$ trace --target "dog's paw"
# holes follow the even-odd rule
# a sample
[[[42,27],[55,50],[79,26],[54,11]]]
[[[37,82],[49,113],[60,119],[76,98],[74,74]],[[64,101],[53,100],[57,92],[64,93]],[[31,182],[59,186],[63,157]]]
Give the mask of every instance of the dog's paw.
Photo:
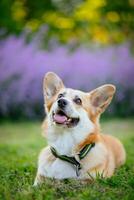
[[[44,177],[43,176],[38,174],[35,179],[33,186],[34,187],[36,187],[40,185],[44,182]]]

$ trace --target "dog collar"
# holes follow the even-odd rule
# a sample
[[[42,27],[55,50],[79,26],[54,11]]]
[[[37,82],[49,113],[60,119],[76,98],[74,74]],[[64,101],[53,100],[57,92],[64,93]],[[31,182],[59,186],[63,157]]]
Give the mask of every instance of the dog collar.
[[[79,176],[80,174],[79,172],[82,168],[81,163],[77,161],[75,157],[74,156],[60,155],[56,150],[54,147],[50,147],[52,153],[55,157],[67,162],[75,166],[76,168],[76,175]],[[95,145],[95,143],[90,143],[92,144],[88,144],[83,147],[78,154],[78,156],[80,160],[84,158]]]

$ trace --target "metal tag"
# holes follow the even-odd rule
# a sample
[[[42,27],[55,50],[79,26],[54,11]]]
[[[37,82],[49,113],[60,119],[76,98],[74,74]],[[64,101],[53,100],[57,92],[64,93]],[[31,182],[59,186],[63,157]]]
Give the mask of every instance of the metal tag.
[[[78,165],[74,166],[76,167],[76,175],[79,176],[80,176],[80,166]]]

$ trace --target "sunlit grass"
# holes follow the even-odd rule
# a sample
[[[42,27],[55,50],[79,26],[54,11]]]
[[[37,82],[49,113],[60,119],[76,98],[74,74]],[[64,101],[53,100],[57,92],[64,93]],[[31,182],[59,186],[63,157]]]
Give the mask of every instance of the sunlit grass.
[[[57,181],[48,179],[41,187],[37,188],[32,187],[36,171],[37,163],[37,157],[42,147],[46,146],[46,141],[41,135],[41,122],[19,122],[13,123],[9,122],[5,122],[0,125],[0,182],[0,199],[2,200],[6,199],[9,200],[13,199],[17,200],[30,200],[37,199],[35,200],[50,199],[71,199],[75,200],[80,199],[100,199],[98,200],[104,199],[108,200],[113,199],[122,199],[129,200],[134,199],[134,123],[133,119],[125,119],[121,120],[117,119],[114,119],[109,121],[102,121],[102,128],[103,132],[112,134],[121,139],[125,146],[127,153],[127,161],[125,165],[116,171],[115,175],[113,177],[106,180],[104,179],[100,179],[93,181],[89,184],[84,184],[78,181],[71,180]]]

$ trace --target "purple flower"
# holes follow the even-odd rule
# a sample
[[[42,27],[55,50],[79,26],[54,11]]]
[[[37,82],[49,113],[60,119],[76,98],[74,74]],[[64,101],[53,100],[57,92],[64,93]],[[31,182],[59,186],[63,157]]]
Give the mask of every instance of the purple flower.
[[[24,36],[19,37],[11,36],[0,43],[0,115],[3,116],[13,115],[18,112],[28,117],[34,117],[43,112],[42,80],[46,72],[51,71],[56,72],[64,81],[66,86],[83,90],[88,91],[106,83],[114,83],[117,87],[117,91],[113,106],[110,108],[114,109],[109,113],[115,114],[117,105],[119,104],[124,105],[123,103],[128,100],[127,99],[126,93],[129,91],[129,102],[132,102],[129,105],[130,115],[134,110],[133,101],[134,97],[132,92],[134,88],[134,84],[133,80],[134,74],[134,58],[129,49],[129,45],[125,44],[120,46],[111,46],[106,48],[92,49],[85,48],[82,46],[78,48],[73,52],[70,52],[67,46],[56,45],[54,44],[54,48],[50,51],[44,50],[40,50],[34,42],[26,45]]]

